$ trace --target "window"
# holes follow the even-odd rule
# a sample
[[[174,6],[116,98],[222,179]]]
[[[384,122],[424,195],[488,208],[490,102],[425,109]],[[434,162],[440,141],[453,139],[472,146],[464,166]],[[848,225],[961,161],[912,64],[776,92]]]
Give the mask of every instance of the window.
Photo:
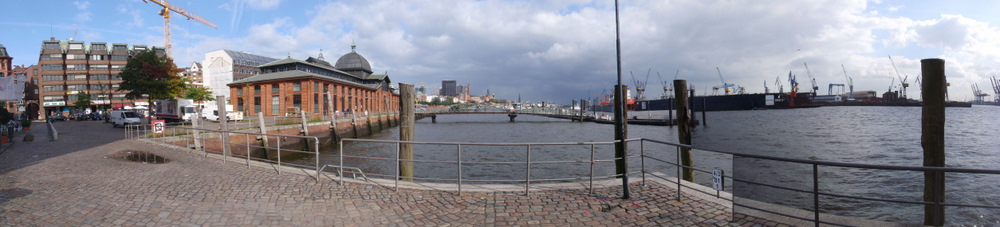
[[[260,113],[261,111],[261,102],[260,104],[261,98],[259,97],[254,97],[253,106],[254,104],[254,113]]]
[[[39,73],[38,74],[38,69],[34,69],[33,71],[33,75],[38,75]]]
[[[72,50],[81,50],[83,48],[83,44],[77,43],[73,43],[69,44],[69,49]]]
[[[271,102],[272,115],[276,115],[279,114],[279,96],[275,95],[276,96],[272,96],[272,104]]]
[[[62,54],[42,54],[41,56],[41,60],[61,60],[62,58]]]
[[[43,75],[43,81],[59,81],[63,80],[63,76],[61,75]]]
[[[125,94],[114,94],[112,95],[113,99],[124,100],[125,98]]]
[[[104,55],[91,55],[89,59],[91,60],[98,61],[106,60],[106,56]]]
[[[108,80],[110,78],[109,75],[105,74],[98,74],[96,75],[91,75],[91,80]]]
[[[86,90],[86,85],[68,85],[67,87],[67,91],[82,91]]]
[[[237,95],[243,95],[243,89],[244,88],[240,87],[236,89],[237,93]]]
[[[297,82],[293,83],[293,92],[300,92],[301,90],[301,82]]]
[[[313,101],[314,99],[313,108],[313,113],[319,113],[319,96],[318,94],[314,94],[314,96]]]
[[[62,65],[42,65],[42,70],[63,70]]]
[[[319,91],[319,82],[314,82],[314,85],[313,92]]]
[[[301,95],[297,94],[295,95],[293,95],[293,107],[294,107],[299,110],[303,110],[301,108],[302,99],[301,101]]]
[[[60,49],[59,44],[58,42],[46,42],[43,44],[44,48],[45,49]]]
[[[67,60],[82,60],[86,59],[86,55],[82,54],[67,54],[66,57]]]
[[[109,69],[108,65],[90,65],[90,70],[107,70]]]
[[[112,80],[122,80],[121,76],[118,74],[112,74],[111,77]]]
[[[125,67],[125,65],[111,65],[111,69],[113,70],[117,70],[119,71],[124,69]]]
[[[74,81],[83,80],[87,80],[87,75],[68,75],[67,78],[68,81]]]
[[[261,89],[260,85],[258,85],[254,87],[254,95],[260,95],[261,93]]]
[[[241,111],[240,112],[244,111],[244,105],[243,98],[237,98],[237,111]]]
[[[86,65],[84,64],[68,64],[70,65],[66,65],[66,70],[86,70]]]
[[[112,55],[111,58],[112,61],[127,61],[128,59],[128,57],[124,55]]]
[[[46,92],[59,92],[63,91],[63,85],[52,85],[48,86],[43,86],[43,88],[42,90]]]
[[[276,84],[274,85],[272,85],[272,93],[279,93],[279,89],[280,90],[278,85]]]
[[[64,96],[63,96],[59,95],[61,96],[46,96],[42,99],[45,101],[62,101],[64,100]]]

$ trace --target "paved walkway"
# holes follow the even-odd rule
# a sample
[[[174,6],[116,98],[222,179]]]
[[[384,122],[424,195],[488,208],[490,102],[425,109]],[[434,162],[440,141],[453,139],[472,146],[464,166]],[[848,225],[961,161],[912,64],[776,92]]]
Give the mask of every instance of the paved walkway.
[[[234,162],[224,163],[220,160],[131,140],[124,140],[124,129],[97,122],[55,122],[60,134],[58,141],[49,142],[43,123],[34,128],[35,142],[18,142],[0,154],[0,226],[104,226],[108,225],[149,226],[177,225],[186,226],[221,225],[314,226],[522,226],[526,225],[567,226],[643,225],[648,226],[773,226],[779,223],[737,215],[738,223],[731,223],[730,208],[686,195],[683,201],[675,201],[675,190],[660,184],[632,185],[633,200],[620,200],[618,188],[599,189],[592,194],[585,189],[539,191],[525,196],[518,192],[455,193],[417,190],[402,190],[395,192],[385,187],[362,184],[340,185],[325,179],[318,183],[310,176],[291,174],[278,175],[275,171]],[[170,159],[168,164],[143,164],[106,157],[128,149],[145,150]]]

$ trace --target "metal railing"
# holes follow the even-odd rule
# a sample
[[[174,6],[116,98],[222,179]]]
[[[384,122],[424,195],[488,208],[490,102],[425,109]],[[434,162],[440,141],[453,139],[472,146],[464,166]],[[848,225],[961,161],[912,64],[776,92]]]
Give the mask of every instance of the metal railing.
[[[377,177],[392,178],[394,182],[393,189],[398,191],[399,179],[414,180],[445,181],[457,182],[458,194],[462,194],[462,187],[465,182],[523,182],[525,195],[529,192],[532,182],[577,181],[587,180],[589,184],[588,188],[593,192],[593,183],[595,179],[609,179],[622,176],[622,174],[599,176],[595,175],[594,170],[596,164],[604,162],[614,162],[622,158],[602,159],[595,159],[597,145],[612,145],[616,142],[575,142],[553,143],[480,143],[458,142],[423,142],[390,140],[356,139],[345,138],[340,141],[338,156],[338,166],[344,166],[344,158],[350,158],[374,160],[392,160],[395,164],[394,175],[370,173],[368,174]],[[524,161],[480,161],[474,162],[462,160],[463,146],[489,146],[524,147],[525,157]],[[473,180],[463,179],[462,170],[464,166],[484,164],[524,165],[524,179],[500,180],[496,179],[486,180]],[[399,165],[400,161],[415,163],[440,163],[456,165],[458,174],[456,179],[405,177],[399,175]],[[440,145],[454,145],[457,158],[453,161],[406,159],[400,159],[401,144]],[[553,178],[531,179],[532,164],[566,164],[568,163],[590,163],[590,172],[587,177]],[[591,148],[589,159],[582,160],[536,161],[531,160],[532,148],[542,146],[582,146]],[[344,155],[344,142],[390,143],[396,145],[395,157],[390,159],[381,157],[350,155]],[[640,141],[643,139],[629,139],[625,142]],[[631,157],[641,157],[641,155],[632,155]],[[343,183],[342,174],[339,182]],[[631,173],[640,173],[639,170]]]
[[[221,154],[224,162],[228,162],[228,156],[246,160],[247,169],[251,167],[251,161],[276,164],[275,171],[280,175],[283,167],[291,167],[316,170],[315,178],[318,183],[322,168],[320,164],[319,145],[319,138],[314,136],[271,134],[237,131],[229,131],[201,128],[186,127],[182,125],[167,126],[162,134],[153,134],[149,125],[145,124],[126,125],[126,134],[128,139],[144,139],[154,142],[178,147],[189,150],[202,150],[207,158],[210,153]],[[282,157],[290,154],[303,154],[312,155],[315,161],[314,165],[305,165],[292,162],[282,162]],[[263,152],[269,157],[269,152],[275,152],[275,158],[260,158],[252,155],[254,151]],[[299,149],[289,146],[299,144],[305,148]],[[231,142],[233,140],[239,140],[241,136],[243,143]],[[245,151],[244,155],[233,151],[235,150]],[[266,138],[268,142],[265,146],[261,141]],[[305,140],[300,143],[294,140]]]
[[[850,226],[842,223],[836,223],[820,220],[820,201],[819,196],[825,196],[858,200],[907,204],[933,205],[938,209],[943,209],[947,206],[1000,209],[1000,206],[977,204],[945,203],[941,202],[910,201],[904,200],[878,198],[823,192],[819,192],[819,167],[837,167],[882,170],[915,171],[942,176],[946,173],[967,173],[1000,175],[1000,170],[941,167],[923,167],[865,164],[812,160],[800,159],[741,153],[706,149],[697,149],[700,151],[731,155],[735,158],[739,157],[769,160],[790,163],[811,165],[812,190],[805,190],[779,185],[769,184],[736,178],[731,174],[722,175],[723,179],[728,177],[733,181],[779,189],[812,194],[812,209],[813,217],[806,218],[750,205],[738,203],[735,198],[722,199],[733,203],[734,207],[739,206],[758,211],[806,221],[811,221],[817,226],[823,224],[841,226]],[[677,176],[681,176],[681,170],[689,168],[695,171],[711,175],[711,170],[689,166],[681,165],[680,154],[680,148],[689,146],[643,138],[641,142],[650,142],[677,147],[677,162],[671,162],[643,154],[643,162],[648,159],[666,164],[673,165],[677,170]],[[718,195],[714,192],[704,191],[689,186],[683,185],[677,180],[678,193],[684,187],[708,195]],[[652,176],[670,181],[663,176],[652,174]],[[680,201],[680,192],[676,198]],[[944,217],[935,217],[942,221]],[[644,167],[642,173],[647,174]],[[939,191],[944,189],[934,189]]]

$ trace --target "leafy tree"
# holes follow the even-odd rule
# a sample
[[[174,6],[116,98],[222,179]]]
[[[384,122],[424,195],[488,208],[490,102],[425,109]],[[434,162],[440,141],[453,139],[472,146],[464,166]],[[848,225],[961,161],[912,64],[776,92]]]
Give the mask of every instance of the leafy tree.
[[[77,101],[73,105],[81,109],[85,108],[91,105],[92,103],[91,99],[91,95],[87,93],[84,91],[80,91],[77,95]]]
[[[216,99],[212,95],[211,90],[205,87],[195,87],[191,86],[184,93],[183,98],[188,99],[192,99],[194,102],[198,103],[197,108],[197,114],[199,119],[201,118],[202,104],[205,101],[211,101]]]
[[[171,59],[159,56],[151,50],[141,52],[129,60],[123,71],[119,75],[123,80],[119,86],[118,91],[127,91],[125,97],[128,99],[137,99],[146,98],[150,105],[151,111],[156,109],[153,100],[164,99],[172,99],[179,96],[183,92],[187,86],[179,75],[182,70],[178,69]]]

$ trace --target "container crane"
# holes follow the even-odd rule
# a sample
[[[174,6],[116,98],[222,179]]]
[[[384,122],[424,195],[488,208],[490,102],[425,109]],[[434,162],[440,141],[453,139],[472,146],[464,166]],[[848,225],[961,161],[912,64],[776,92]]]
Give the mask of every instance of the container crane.
[[[206,20],[199,16],[189,12],[186,10],[168,2],[164,0],[142,0],[145,2],[152,2],[157,4],[163,7],[159,13],[164,19],[164,27],[165,47],[168,57],[172,59],[172,46],[171,42],[170,21],[170,11],[173,11],[186,17],[194,20],[211,27],[214,29],[218,28],[211,22]]]
[[[853,100],[853,79],[848,76],[846,72],[846,68],[845,68],[842,63],[842,69],[844,73],[845,79],[847,79],[849,90],[850,93],[849,94],[848,100]]]
[[[972,84],[971,86],[974,94],[974,99],[973,103],[980,104],[984,103],[985,102],[984,99],[985,97],[990,96],[980,90],[977,84]]]
[[[660,98],[666,99],[672,97],[672,89],[673,91],[672,85],[672,81],[663,81],[661,76],[660,78],[660,75],[658,71],[657,73],[658,77],[662,85],[663,89],[663,94]],[[676,79],[679,74],[679,68],[675,74],[674,80],[677,80]]]
[[[1000,103],[1000,80],[997,80],[995,76],[991,78],[991,83],[996,97],[993,102]]]
[[[906,89],[909,85],[910,84],[905,81],[908,77],[907,75],[906,78],[900,76],[898,72],[898,70],[894,64],[894,62],[891,57],[891,56],[892,55],[888,56],[893,67],[896,75],[896,77],[900,78],[901,90],[900,90],[902,98],[906,101]]]
[[[728,96],[731,91],[731,87],[735,87],[735,85],[726,83],[721,73],[721,71],[717,66],[717,71],[719,76],[722,83],[722,85],[718,86],[714,86],[713,89],[714,91],[718,91],[720,88],[724,90],[724,94]]]
[[[649,76],[651,72],[651,68],[647,71],[647,75],[646,80],[640,81],[635,79],[635,78],[631,71],[630,70],[630,75],[632,75],[632,78],[633,82],[636,86],[637,93],[636,100],[645,100],[645,98],[644,94],[646,85],[648,81]]]
[[[818,87],[815,78],[811,75],[811,71],[810,71],[806,62],[803,62],[807,71],[807,75],[810,79],[812,87],[812,92],[814,96],[816,95],[818,91]]]

